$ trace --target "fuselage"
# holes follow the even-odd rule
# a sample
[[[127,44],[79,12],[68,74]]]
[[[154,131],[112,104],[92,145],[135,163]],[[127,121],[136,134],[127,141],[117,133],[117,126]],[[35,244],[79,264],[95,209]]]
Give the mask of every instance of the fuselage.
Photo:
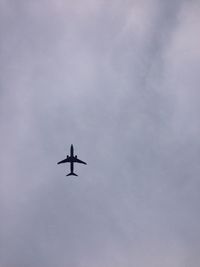
[[[74,150],[73,145],[71,145],[70,150],[70,159],[71,157],[70,166],[70,170],[72,174],[74,169],[74,164],[73,160],[74,156]]]
[[[70,157],[72,157],[73,159],[74,155],[74,150],[73,145],[71,145],[70,152]]]

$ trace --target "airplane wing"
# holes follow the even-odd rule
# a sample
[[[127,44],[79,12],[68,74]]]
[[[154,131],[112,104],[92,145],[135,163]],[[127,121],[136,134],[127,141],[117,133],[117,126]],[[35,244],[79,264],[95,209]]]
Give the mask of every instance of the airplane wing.
[[[81,159],[75,158],[74,157],[74,162],[81,163],[87,165],[87,163],[83,161],[79,160]]]
[[[72,161],[68,158],[65,159],[57,163],[58,164],[69,162],[70,162]]]

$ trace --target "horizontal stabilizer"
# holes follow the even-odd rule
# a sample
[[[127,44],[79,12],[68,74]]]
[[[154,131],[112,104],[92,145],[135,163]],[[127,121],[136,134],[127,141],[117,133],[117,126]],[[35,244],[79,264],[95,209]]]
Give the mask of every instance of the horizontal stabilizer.
[[[67,176],[78,176],[78,175],[72,172],[66,175]]]

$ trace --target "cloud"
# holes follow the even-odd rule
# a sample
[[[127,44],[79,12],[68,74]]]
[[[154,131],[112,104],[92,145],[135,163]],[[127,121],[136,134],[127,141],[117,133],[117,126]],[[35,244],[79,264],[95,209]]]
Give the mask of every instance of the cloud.
[[[148,1],[112,1],[108,3],[104,1],[21,1],[17,4],[10,1],[1,1],[1,34],[2,38],[1,51],[1,163],[2,181],[1,192],[2,204],[0,208],[2,220],[1,228],[2,244],[0,266],[70,266],[74,267],[95,266],[173,266],[196,266],[199,261],[198,251],[199,245],[199,217],[198,213],[199,193],[198,134],[200,130],[198,116],[198,79],[199,52],[197,48],[198,36],[199,5],[196,0],[188,4],[184,1],[170,1],[166,3],[154,0]],[[65,174],[68,167],[55,165],[67,154],[70,143],[74,143],[75,149],[79,157],[88,163],[86,167],[76,166],[79,179],[66,179]]]

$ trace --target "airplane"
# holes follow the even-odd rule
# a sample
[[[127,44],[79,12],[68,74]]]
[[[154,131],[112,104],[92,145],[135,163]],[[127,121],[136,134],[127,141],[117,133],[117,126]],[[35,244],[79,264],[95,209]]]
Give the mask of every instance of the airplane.
[[[77,155],[74,156],[74,150],[73,145],[71,145],[70,150],[70,155],[71,156],[67,155],[66,159],[63,160],[57,163],[58,164],[64,163],[68,163],[69,161],[70,165],[70,173],[65,176],[78,176],[78,175],[74,173],[74,163],[81,163],[87,165],[87,163],[77,158]]]

